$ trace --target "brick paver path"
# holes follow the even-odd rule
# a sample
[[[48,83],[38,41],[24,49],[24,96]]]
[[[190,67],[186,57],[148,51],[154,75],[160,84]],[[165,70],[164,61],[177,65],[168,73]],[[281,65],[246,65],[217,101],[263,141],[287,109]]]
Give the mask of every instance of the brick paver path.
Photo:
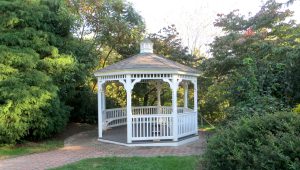
[[[4,160],[0,160],[0,169],[11,170],[9,169],[18,170],[31,170],[46,169],[56,167],[75,162],[82,159],[89,158],[101,157],[116,156],[122,157],[135,156],[159,156],[174,155],[178,156],[189,155],[198,155],[202,154],[205,147],[205,136],[200,133],[200,140],[191,144],[184,145],[176,147],[131,147],[121,146],[113,144],[101,143],[96,140],[97,131],[89,131],[80,133],[69,138],[65,142],[65,147],[57,150],[47,152],[28,155]]]

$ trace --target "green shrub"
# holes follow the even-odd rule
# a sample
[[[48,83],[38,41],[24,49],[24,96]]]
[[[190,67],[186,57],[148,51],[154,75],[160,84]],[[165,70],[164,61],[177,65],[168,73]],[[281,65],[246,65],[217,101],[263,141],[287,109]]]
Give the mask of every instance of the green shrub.
[[[5,66],[5,69],[1,69],[0,82],[0,143],[13,143],[27,136],[34,139],[39,139],[51,136],[52,134],[56,133],[64,128],[68,119],[68,112],[69,108],[60,101],[58,97],[58,87],[54,85],[50,77],[45,73],[35,69],[37,67],[39,59],[38,55],[33,50],[27,49],[15,49],[0,45],[0,66]]]
[[[243,118],[233,124],[229,127],[223,129],[219,129],[215,135],[208,141],[208,146],[204,157],[207,169],[300,169],[300,115],[293,113],[281,112],[283,113],[269,114],[262,116],[254,116],[250,118]]]
[[[62,130],[65,126],[68,120],[70,111],[70,107],[66,105],[66,99],[72,97],[72,92],[77,81],[78,72],[85,72],[79,69],[79,65],[74,56],[62,53],[60,49],[63,44],[63,40],[67,40],[69,36],[72,19],[64,10],[64,5],[57,2],[43,1],[38,1],[0,0],[0,13],[4,15],[0,19],[0,124],[0,144],[4,143],[15,143],[21,140],[35,139],[41,139],[46,138]]]
[[[227,120],[237,120],[242,117],[248,116],[250,117],[256,115],[264,115],[270,113],[275,113],[279,111],[288,111],[290,110],[280,99],[273,97],[269,95],[264,95],[262,96],[254,96],[252,97],[248,100],[239,102],[234,106],[230,107],[226,110],[228,113],[226,121]]]

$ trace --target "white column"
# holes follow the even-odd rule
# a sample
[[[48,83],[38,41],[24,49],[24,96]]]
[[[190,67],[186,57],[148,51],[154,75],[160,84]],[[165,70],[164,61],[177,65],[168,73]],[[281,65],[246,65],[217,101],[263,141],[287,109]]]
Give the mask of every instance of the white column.
[[[97,92],[98,100],[98,137],[101,138],[102,138],[103,125],[102,118],[103,109],[102,104],[103,87],[103,85],[104,81],[102,81],[98,78],[97,77],[98,93]]]
[[[127,101],[126,99],[127,107],[126,107],[127,109],[127,143],[132,143],[132,104],[131,106],[132,102],[131,100],[132,94],[131,79],[131,75],[126,75],[126,82],[125,86],[127,98],[126,97]]]
[[[105,97],[106,90],[104,85],[102,92],[103,90],[102,97],[102,104],[103,108],[101,109],[105,110],[106,108],[106,95]]]
[[[157,82],[156,86],[157,92],[157,110],[158,114],[161,114],[161,90],[162,86],[161,82]]]
[[[186,82],[183,83],[184,91],[184,108],[188,108],[188,83]]]
[[[194,81],[193,79],[194,91],[194,111],[197,112],[198,110],[197,94],[197,79],[195,79]]]
[[[104,85],[101,95],[102,95],[102,121],[103,125],[102,123],[103,130],[106,130],[107,128],[105,123],[106,119],[106,111],[105,113],[106,107],[106,99],[105,92],[106,90]]]
[[[131,100],[132,90],[126,90],[127,98],[127,143],[132,143],[132,109],[131,102],[132,102]]]
[[[178,84],[179,84],[177,80],[177,75],[173,75],[172,78],[172,87],[171,85],[172,91],[172,106],[173,122],[173,134],[174,136],[173,141],[178,141],[178,123],[177,106],[177,96]]]
[[[192,79],[192,82],[194,86],[194,111],[196,115],[195,118],[195,134],[198,135],[198,114],[197,110],[198,112],[198,108],[197,93],[197,79],[196,77],[193,81]]]

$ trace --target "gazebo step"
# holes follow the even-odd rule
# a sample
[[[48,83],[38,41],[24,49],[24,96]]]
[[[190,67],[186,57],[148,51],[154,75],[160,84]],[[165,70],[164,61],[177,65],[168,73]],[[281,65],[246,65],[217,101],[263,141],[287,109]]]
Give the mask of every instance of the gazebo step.
[[[114,144],[126,146],[131,147],[137,147],[135,146],[142,147],[160,146],[178,146],[194,142],[199,140],[199,136],[198,135],[194,135],[187,138],[182,139],[178,141],[144,141],[128,143],[124,143],[116,141],[108,140],[101,138],[97,139],[101,142],[109,143]]]

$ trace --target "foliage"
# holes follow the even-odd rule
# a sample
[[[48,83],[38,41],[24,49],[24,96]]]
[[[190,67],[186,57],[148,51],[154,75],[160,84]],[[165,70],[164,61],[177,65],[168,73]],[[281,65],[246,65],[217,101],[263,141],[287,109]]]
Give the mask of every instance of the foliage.
[[[197,157],[192,156],[176,157],[172,156],[169,156],[165,157],[134,157],[128,158],[124,157],[119,158],[117,157],[99,158],[95,158],[82,160],[78,162],[60,167],[55,169],[96,169],[111,170],[109,169],[122,170],[141,169],[154,170],[158,169],[175,170],[179,170],[183,169],[190,170],[197,169],[197,163],[199,158]]]
[[[103,67],[134,53],[141,35],[144,28],[141,18],[129,3],[122,1],[53,1],[45,0],[25,1],[15,0],[11,1],[1,0],[0,9],[1,16],[0,23],[0,45],[1,50],[0,59],[0,77],[1,81],[0,86],[0,143],[10,143],[25,139],[41,139],[52,135],[63,129],[69,118],[73,121],[95,123],[97,119],[97,100],[95,92],[95,81],[93,73],[96,69]],[[92,31],[95,36],[91,38],[86,38]]]
[[[223,129],[219,129],[213,137],[209,139],[207,150],[204,156],[207,168],[210,169],[222,169],[226,166],[226,169],[299,169],[300,167],[299,157],[300,153],[300,115],[293,113],[281,112],[283,113],[267,114],[263,116],[254,116],[251,118],[244,118],[233,124],[229,127]]]
[[[80,87],[77,87],[76,92],[72,97],[68,103],[74,107],[74,109],[71,113],[71,120],[74,121],[95,123],[97,115],[97,104],[95,92],[96,92],[96,80],[93,74],[95,70],[103,68],[120,60],[137,53],[138,49],[138,44],[141,39],[144,29],[144,24],[140,15],[135,10],[129,2],[118,0],[109,1],[109,0],[94,1],[86,0],[68,0],[68,4],[69,8],[76,18],[74,27],[72,31],[75,36],[78,37],[79,41],[74,40],[74,43],[70,44],[68,52],[69,50],[71,52],[75,50],[79,57],[79,61],[83,60],[85,66],[88,65],[86,78],[83,85],[82,83]],[[106,94],[107,98],[107,108],[124,106],[124,93],[114,84],[108,84],[108,89]],[[88,43],[82,52],[82,42]]]
[[[176,28],[174,24],[169,26],[165,27],[156,33],[150,34],[149,37],[154,44],[154,53],[164,56],[170,59],[189,66],[193,67],[197,67],[199,64],[199,62],[202,58],[202,56],[198,57],[188,53],[189,51],[188,47],[183,46],[182,41]]]
[[[237,120],[238,118],[246,116],[246,117],[256,115],[262,115],[270,113],[275,113],[279,111],[287,111],[290,109],[285,108],[284,103],[280,100],[277,98],[270,96],[255,96],[250,99],[246,101],[242,101],[231,107],[227,109],[230,114],[226,117],[230,120]]]
[[[69,6],[71,6],[78,18],[77,23],[78,27],[75,31],[81,39],[85,36],[93,33],[92,37],[92,41],[100,48],[108,48],[108,54],[101,54],[100,58],[101,62],[100,68],[102,68],[108,64],[109,60],[113,51],[121,55],[126,58],[127,57],[137,53],[139,41],[141,40],[142,34],[144,30],[144,24],[141,17],[135,10],[130,3],[120,0],[103,0],[99,1],[81,0],[70,0]]]
[[[299,24],[289,18],[293,14],[289,9],[282,9],[284,4],[270,0],[263,5],[260,11],[253,16],[246,17],[239,14],[237,10],[226,15],[220,14],[214,25],[222,28],[226,35],[216,37],[211,46],[211,50],[213,57],[204,60],[200,67],[203,73],[203,76],[200,81],[205,85],[199,88],[203,97],[200,102],[203,114],[213,121],[218,121],[230,118],[234,119],[246,114],[275,112],[277,110],[283,110],[288,109],[299,102],[300,80],[299,74],[300,46],[299,36],[300,28]],[[218,106],[214,108],[211,106]]]
[[[39,139],[47,137],[63,129],[68,119],[69,108],[64,103],[65,86],[69,83],[72,78],[73,71],[77,69],[77,63],[72,56],[59,53],[58,47],[63,44],[63,38],[69,37],[69,30],[73,21],[66,13],[65,8],[61,7],[57,4],[46,1],[0,1],[0,12],[3,16],[0,21],[0,28],[1,32],[0,37],[0,64],[1,68],[0,83],[0,143],[13,143],[25,137],[35,139]]]

